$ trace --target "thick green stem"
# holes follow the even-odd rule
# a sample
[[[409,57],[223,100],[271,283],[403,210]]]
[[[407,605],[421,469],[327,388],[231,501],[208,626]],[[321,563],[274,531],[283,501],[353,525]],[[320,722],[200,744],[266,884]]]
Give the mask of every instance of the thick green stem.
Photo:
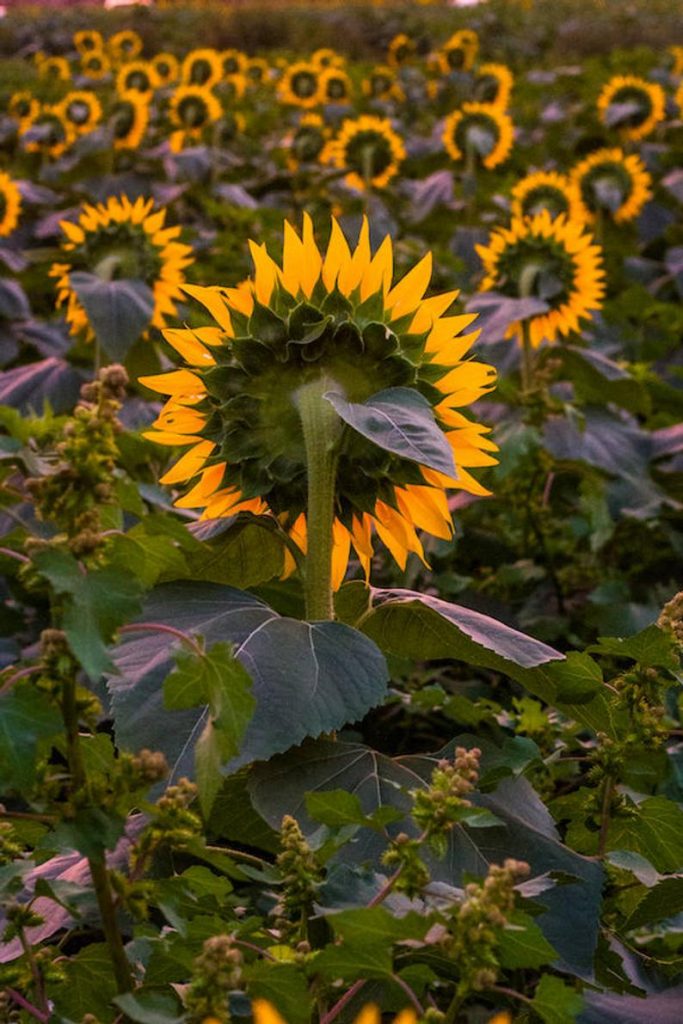
[[[307,549],[305,579],[306,616],[310,620],[331,620],[334,616],[332,588],[332,559],[338,442],[341,431],[341,421],[331,404],[322,395],[334,387],[334,383],[322,377],[305,385],[297,391],[296,400],[303,430],[307,464]]]
[[[531,391],[533,382],[533,351],[530,338],[530,328],[529,319],[522,320],[522,358],[521,365],[522,391],[526,396]]]

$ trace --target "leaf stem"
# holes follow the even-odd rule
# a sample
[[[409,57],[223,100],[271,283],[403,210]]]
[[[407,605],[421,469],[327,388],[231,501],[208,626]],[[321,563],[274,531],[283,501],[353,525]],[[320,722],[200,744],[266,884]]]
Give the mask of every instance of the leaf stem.
[[[47,1024],[50,1016],[49,1011],[43,1011],[32,1004],[20,993],[10,987],[6,989],[7,994],[13,1001],[30,1015],[43,1024]]]
[[[177,628],[161,623],[147,622],[145,623],[132,623],[119,627],[118,632],[120,634],[140,632],[150,632],[165,633],[174,636],[190,647],[197,656],[203,656],[204,652],[200,646],[192,636]]]
[[[610,822],[610,806],[614,788],[614,780],[610,775],[604,779],[602,796],[600,828],[598,844],[598,857],[602,859],[605,855]]]
[[[332,560],[338,450],[338,440],[341,433],[341,422],[333,407],[323,396],[334,385],[327,378],[321,377],[301,387],[295,396],[303,431],[307,463],[307,551],[304,587],[307,620],[332,620],[334,616],[332,585]]]

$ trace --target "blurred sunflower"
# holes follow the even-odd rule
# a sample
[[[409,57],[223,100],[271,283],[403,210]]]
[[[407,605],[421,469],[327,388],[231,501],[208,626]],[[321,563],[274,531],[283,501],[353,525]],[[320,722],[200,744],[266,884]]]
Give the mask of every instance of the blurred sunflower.
[[[110,37],[107,43],[107,47],[112,61],[116,64],[123,63],[135,59],[142,53],[143,47],[142,39],[136,31],[132,30],[121,30]]]
[[[82,56],[92,52],[101,52],[104,48],[104,40],[102,35],[99,31],[93,30],[81,30],[74,33],[73,38],[73,44],[78,53]]]
[[[252,1004],[252,1009],[254,1024],[288,1024],[272,1004],[262,999],[253,999]],[[353,1024],[381,1024],[382,1019],[379,1008],[373,1004],[368,1004],[357,1014]],[[395,1015],[391,1024],[416,1024],[417,1020],[415,1012],[409,1008]],[[507,1024],[511,1022],[510,1015],[506,1015]],[[503,1024],[499,1020],[496,1024]]]
[[[223,76],[223,68],[220,54],[215,49],[204,48],[190,51],[183,60],[181,66],[181,78],[184,84],[209,88],[220,81]]]
[[[479,40],[475,31],[464,29],[454,33],[438,52],[438,59],[440,68],[443,74],[449,74],[453,72],[470,71],[474,65],[479,49]]]
[[[91,91],[77,90],[68,93],[63,99],[60,104],[65,120],[70,123],[77,134],[84,134],[93,130],[102,118],[102,107],[97,97]]]
[[[353,402],[363,402],[386,388],[409,388],[420,405],[428,404],[447,441],[446,461],[455,465],[442,472],[391,454],[339,423],[336,451],[333,586],[341,585],[352,544],[367,576],[370,567],[373,529],[402,567],[411,551],[423,556],[416,527],[446,539],[453,533],[445,491],[457,487],[479,495],[488,493],[465,468],[492,464],[495,447],[485,436],[487,428],[468,419],[461,410],[492,388],[496,371],[466,356],[478,333],[462,334],[476,317],[446,315],[458,292],[424,298],[432,272],[429,253],[393,287],[393,250],[389,236],[372,255],[366,218],[353,252],[335,220],[325,254],[317,248],[310,218],[305,214],[302,237],[285,221],[282,268],[271,259],[264,245],[250,244],[256,274],[238,288],[185,286],[184,290],[207,309],[214,322],[210,327],[166,330],[164,337],[190,367],[140,379],[153,391],[170,397],[147,436],[161,444],[191,449],[161,478],[162,484],[193,484],[176,506],[202,509],[202,518],[224,517],[243,511],[275,515],[303,551],[306,547],[307,476],[301,402],[311,395],[333,392]]]
[[[159,80],[161,86],[166,86],[173,83],[178,79],[180,71],[180,63],[173,53],[162,52],[155,55],[150,62]]]
[[[224,111],[220,118],[213,124],[212,135],[212,144],[219,148],[224,148],[228,146],[244,134],[247,124],[245,116],[241,113],[233,110]]]
[[[286,135],[282,142],[282,146],[286,153],[288,166],[291,171],[297,171],[301,165],[313,163],[320,159],[329,136],[329,131],[322,117],[315,113],[309,112],[302,115],[296,127]]]
[[[677,45],[673,45],[668,48],[669,55],[670,53],[672,60],[671,74],[675,77],[679,77],[683,76],[683,46]]]
[[[493,169],[505,161],[510,153],[514,140],[514,129],[512,120],[504,110],[496,105],[468,102],[447,117],[444,123],[442,142],[447,152],[454,161],[468,160],[468,156],[487,169]]]
[[[150,97],[154,91],[160,87],[161,81],[153,63],[141,60],[131,60],[121,66],[116,76],[115,88],[121,95],[130,92],[137,92]]]
[[[0,170],[0,237],[6,237],[11,234],[17,225],[21,211],[22,201],[21,193],[17,184],[6,172]]]
[[[66,305],[66,317],[72,335],[85,334],[89,341],[93,337],[85,311],[70,284],[70,274],[77,270],[100,275],[103,279],[126,278],[143,280],[153,292],[155,303],[151,327],[164,327],[166,316],[176,315],[175,301],[181,296],[180,286],[184,280],[184,270],[192,261],[190,247],[177,241],[181,227],[164,227],[166,213],[164,209],[153,212],[154,201],[139,198],[133,203],[125,196],[109,198],[105,203],[84,205],[77,223],[62,221],[61,225],[65,238],[61,246],[63,262],[53,264],[49,275],[57,279],[57,306]]]
[[[247,86],[247,80],[245,75],[241,74],[235,74],[225,78],[214,87],[226,103],[234,103],[242,98],[245,94]]]
[[[47,57],[43,56],[37,63],[38,76],[42,79],[57,82],[69,82],[71,79],[71,69],[68,60],[61,56],[51,56]]]
[[[506,65],[498,63],[484,63],[478,67],[472,88],[473,99],[478,102],[497,105],[504,108],[508,107],[514,82],[514,78],[511,71]]]
[[[633,141],[646,137],[664,119],[666,100],[664,91],[660,85],[632,75],[622,76],[618,75],[613,77],[603,88],[597,100],[598,111],[602,123],[608,127],[616,127],[625,139]]]
[[[317,66],[309,62],[299,61],[287,67],[278,85],[278,97],[282,103],[300,107],[306,109],[318,106],[321,100],[320,91],[321,69]]]
[[[544,341],[552,343],[578,329],[582,320],[588,319],[601,307],[605,289],[601,250],[583,223],[569,220],[563,215],[553,218],[546,209],[533,216],[514,219],[509,228],[497,228],[491,234],[487,245],[476,247],[484,267],[485,277],[480,287],[482,291],[493,290],[513,298],[537,297],[548,305],[548,310],[528,320],[530,346],[537,347]],[[506,336],[521,338],[522,324],[517,322],[509,327]]]
[[[564,214],[571,220],[585,220],[584,212],[578,187],[572,180],[565,175],[554,171],[531,172],[518,181],[512,189],[511,215],[515,218],[532,216],[546,209],[552,218]]]
[[[50,158],[55,159],[64,154],[70,147],[76,139],[76,133],[73,127],[65,118],[63,109],[61,104],[43,104],[33,117],[23,120],[20,130],[25,151],[31,153],[40,153]]]
[[[331,68],[329,67],[343,68],[346,62],[344,57],[331,48],[319,48],[312,54],[310,59],[313,64],[320,68]]]
[[[18,122],[19,130],[23,132],[23,125],[36,117],[40,109],[40,103],[30,91],[22,90],[12,94],[9,100],[7,109],[9,116]]]
[[[248,60],[246,56],[242,51],[235,49],[228,49],[221,52],[221,59],[223,76],[228,77],[239,74],[242,75],[246,70]]]
[[[174,90],[169,103],[169,117],[176,130],[172,135],[170,141],[172,150],[176,152],[183,148],[187,141],[200,141],[204,129],[221,118],[222,110],[220,102],[210,88],[197,85],[181,85]]]
[[[245,70],[245,76],[250,83],[259,84],[266,82],[268,79],[270,67],[267,61],[262,58],[254,57],[248,59]]]
[[[683,82],[678,88],[675,93],[674,100],[677,106],[680,118],[683,118]]]
[[[352,91],[352,83],[347,73],[339,68],[330,67],[324,70],[320,77],[320,96],[323,103],[336,104],[346,104],[350,102]]]
[[[387,50],[387,63],[393,67],[397,67],[405,63],[413,57],[416,51],[416,44],[409,36],[404,33],[400,33],[393,37],[393,39],[389,42]]]
[[[405,155],[403,140],[394,130],[389,119],[366,115],[362,115],[356,119],[345,119],[336,137],[329,143],[321,159],[339,168],[348,170],[344,181],[349,187],[362,191],[369,187],[384,188],[397,173]]]
[[[617,223],[625,223],[637,217],[645,204],[652,196],[652,179],[640,157],[636,154],[625,154],[620,148],[597,150],[579,162],[570,172],[571,180],[579,192],[584,219],[590,222],[595,221],[598,211],[604,211]]]
[[[103,52],[91,52],[81,57],[80,70],[82,75],[93,80],[100,80],[106,77],[111,70],[111,64],[108,57]]]
[[[362,82],[362,93],[370,99],[385,101],[393,99],[401,102],[405,97],[403,90],[398,82],[395,69],[385,65],[377,65]]]
[[[119,95],[113,106],[108,120],[112,132],[114,148],[118,150],[130,150],[137,149],[143,141],[149,124],[149,101],[143,94],[136,92]]]

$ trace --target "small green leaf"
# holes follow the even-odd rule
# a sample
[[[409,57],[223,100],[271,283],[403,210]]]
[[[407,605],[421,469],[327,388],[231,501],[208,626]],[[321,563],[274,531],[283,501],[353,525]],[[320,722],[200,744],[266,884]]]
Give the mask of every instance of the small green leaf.
[[[637,928],[664,920],[683,912],[683,876],[666,878],[648,892],[635,908],[625,925],[626,929]]]
[[[621,849],[634,851],[647,859],[660,872],[674,872],[679,871],[683,862],[683,812],[677,804],[663,796],[655,796],[642,801],[637,808],[637,813],[622,817],[616,817],[611,820],[608,836],[608,849],[613,850]]]
[[[179,1024],[185,1017],[178,1012],[181,1008],[175,996],[167,990],[140,990],[135,993],[125,993],[116,997],[113,1001],[124,1013],[126,1018],[138,1024]]]
[[[598,643],[589,648],[590,652],[627,658],[638,663],[644,667],[661,668],[676,672],[680,667],[679,660],[676,655],[673,640],[662,630],[653,624],[631,637],[598,637]]]
[[[0,788],[4,791],[22,791],[30,787],[35,780],[36,767],[35,762],[39,742],[62,732],[62,719],[56,707],[52,705],[47,696],[28,683],[17,683],[0,696]]]
[[[311,1013],[311,996],[306,979],[300,967],[290,963],[274,963],[261,960],[251,964],[245,968],[244,974],[249,984],[249,992],[252,997],[266,1000],[273,1005],[287,1024],[309,1024]]]
[[[541,979],[537,987],[531,1006],[546,1024],[574,1024],[580,1011],[583,1007],[583,998],[572,988],[555,976],[546,974]]]
[[[522,912],[516,911],[509,918],[510,927],[503,930],[499,945],[499,957],[501,966],[507,970],[538,968],[558,959],[558,955],[552,945],[548,942],[540,928],[530,916]]]
[[[590,701],[603,686],[603,676],[599,665],[586,653],[573,651],[568,653],[565,661],[554,663],[548,667],[548,673],[557,686],[556,700],[563,703],[580,704]]]

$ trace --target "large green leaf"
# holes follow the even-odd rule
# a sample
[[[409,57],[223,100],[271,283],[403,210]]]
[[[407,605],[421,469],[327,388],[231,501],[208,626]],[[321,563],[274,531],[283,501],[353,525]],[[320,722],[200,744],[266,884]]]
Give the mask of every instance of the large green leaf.
[[[362,718],[369,709],[380,703],[386,693],[387,673],[384,658],[373,642],[355,630],[338,622],[308,623],[280,616],[264,602],[247,593],[219,585],[179,582],[160,586],[147,598],[141,623],[151,624],[149,631],[129,634],[112,654],[120,674],[109,679],[118,742],[130,749],[150,747],[164,751],[173,767],[173,776],[193,774],[192,748],[206,723],[207,709],[165,711],[163,704],[163,683],[173,668],[174,643],[165,632],[155,632],[153,624],[170,627],[203,638],[208,647],[222,640],[235,644],[235,655],[252,678],[256,709],[246,731],[239,755],[229,762],[229,770],[287,749],[308,736],[316,736]]]
[[[404,387],[393,387],[377,393],[362,403],[352,403],[336,392],[329,392],[324,396],[333,406],[340,417],[356,431],[379,447],[394,454],[451,476],[456,474],[452,450],[443,432],[437,425],[429,402],[418,392],[413,389]]]
[[[131,279],[104,280],[96,275],[80,271],[70,274],[70,284],[84,309],[91,327],[108,356],[115,360],[123,360],[131,347],[149,325],[154,311],[155,302],[153,292],[144,281]]]
[[[561,844],[549,812],[526,779],[507,777],[492,792],[475,796],[476,803],[501,819],[499,826],[475,829],[460,823],[453,828],[446,859],[430,861],[432,879],[454,885],[461,884],[466,875],[484,876],[490,863],[501,863],[509,856],[529,861],[534,875],[555,871],[576,879],[576,883],[559,885],[544,891],[538,899],[547,909],[537,920],[546,938],[558,952],[566,968],[581,976],[590,977],[598,930],[603,869]],[[312,835],[319,826],[308,816],[306,793],[343,789],[357,797],[366,816],[385,806],[397,808],[406,815],[411,806],[409,791],[426,785],[439,757],[451,754],[456,741],[438,754],[393,759],[360,744],[317,740],[253,769],[249,788],[255,808],[275,828],[286,813],[294,815],[306,833]],[[375,830],[362,829],[340,854],[345,863],[373,862],[378,868],[385,841]],[[476,745],[483,749],[482,772],[486,773],[494,762],[498,748],[477,738]],[[415,825],[406,817],[386,827],[391,834],[401,831],[415,834]],[[456,742],[474,746],[472,739],[462,738]]]
[[[583,1006],[583,997],[559,978],[551,975],[544,975],[539,981],[531,1006],[546,1024],[573,1024]]]
[[[0,696],[0,789],[4,792],[20,790],[32,785],[35,778],[35,760],[39,741],[57,734],[62,729],[62,720],[58,710],[49,700],[47,696],[28,683],[17,683]]]

